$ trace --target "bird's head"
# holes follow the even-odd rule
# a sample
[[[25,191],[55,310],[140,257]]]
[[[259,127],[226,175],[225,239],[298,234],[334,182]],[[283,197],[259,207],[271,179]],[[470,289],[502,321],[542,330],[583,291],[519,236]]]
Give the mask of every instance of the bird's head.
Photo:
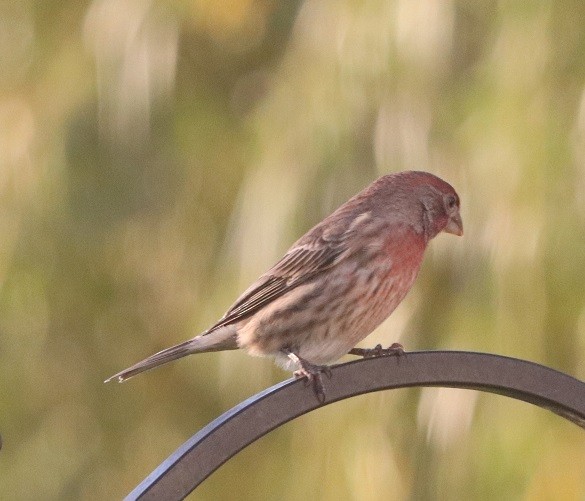
[[[463,236],[463,225],[460,213],[460,200],[458,195],[451,185],[439,178],[431,174],[423,172],[411,174],[420,176],[419,182],[414,188],[421,206],[421,215],[423,231],[428,241],[441,232],[449,233],[459,236]]]
[[[406,171],[384,176],[377,181],[374,186],[375,197],[378,201],[377,207],[385,213],[386,218],[411,226],[419,234],[423,235],[427,242],[441,232],[451,233],[459,236],[463,235],[463,225],[460,213],[460,201],[459,197],[451,185],[434,175],[426,172],[416,171]]]

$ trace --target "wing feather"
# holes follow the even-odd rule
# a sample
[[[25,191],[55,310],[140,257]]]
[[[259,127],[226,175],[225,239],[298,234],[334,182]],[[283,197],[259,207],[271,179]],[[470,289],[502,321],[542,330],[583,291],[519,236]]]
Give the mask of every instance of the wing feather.
[[[238,321],[252,314],[264,306],[293,289],[302,283],[336,264],[348,250],[345,244],[345,232],[338,238],[325,238],[319,231],[317,238],[310,239],[312,231],[293,246],[278,263],[262,276],[247,290],[238,299],[227,312],[221,320],[209,329],[208,333],[218,328]]]

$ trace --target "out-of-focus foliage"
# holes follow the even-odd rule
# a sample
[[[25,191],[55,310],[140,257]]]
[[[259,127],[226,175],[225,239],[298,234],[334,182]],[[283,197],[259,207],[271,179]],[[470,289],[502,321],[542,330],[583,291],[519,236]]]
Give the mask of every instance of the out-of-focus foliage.
[[[50,1],[4,0],[0,5],[0,434],[0,497],[7,499],[120,499],[193,432],[246,397],[288,376],[266,361],[235,352],[194,356],[121,385],[102,385],[102,379],[160,349],[193,336],[217,319],[250,281],[272,264],[296,237],[379,174],[406,169],[425,169],[443,176],[459,190],[463,203],[465,238],[441,236],[433,242],[414,290],[394,315],[363,344],[402,342],[409,349],[457,349],[487,351],[533,360],[585,379],[585,5],[580,2],[397,1],[137,0]],[[540,409],[501,397],[454,390],[398,391],[360,397],[328,407],[277,430],[230,461],[198,489],[196,499],[531,499],[585,499],[585,437],[581,429]]]

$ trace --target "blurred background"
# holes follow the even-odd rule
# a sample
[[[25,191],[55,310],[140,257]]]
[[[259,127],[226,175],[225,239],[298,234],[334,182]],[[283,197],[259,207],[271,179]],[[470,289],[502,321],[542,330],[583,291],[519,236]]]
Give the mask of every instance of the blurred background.
[[[430,1],[270,0],[124,0],[62,1],[2,0],[0,7],[0,401],[0,490],[7,499],[120,499],[186,439],[236,403],[290,376],[268,361],[233,352],[190,357],[120,385],[101,383],[106,377],[163,348],[191,337],[212,324],[250,283],[277,260],[293,241],[345,200],[381,174],[408,169],[430,170],[453,184],[461,195],[465,237],[439,236],[431,245],[416,285],[398,311],[361,345],[400,341],[408,349],[450,349],[484,351],[536,361],[585,380],[585,35],[583,2]],[[446,389],[410,389],[367,395],[329,406],[284,426],[243,451],[200,486],[192,499],[287,500],[478,499],[585,500],[585,433],[576,426],[539,408],[498,396]]]

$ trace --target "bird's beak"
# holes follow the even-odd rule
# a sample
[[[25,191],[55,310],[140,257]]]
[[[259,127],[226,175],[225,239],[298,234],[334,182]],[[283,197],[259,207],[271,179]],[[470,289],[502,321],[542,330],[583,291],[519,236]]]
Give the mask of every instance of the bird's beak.
[[[447,224],[444,229],[445,232],[459,236],[463,236],[463,225],[461,217],[458,211],[449,218]]]

